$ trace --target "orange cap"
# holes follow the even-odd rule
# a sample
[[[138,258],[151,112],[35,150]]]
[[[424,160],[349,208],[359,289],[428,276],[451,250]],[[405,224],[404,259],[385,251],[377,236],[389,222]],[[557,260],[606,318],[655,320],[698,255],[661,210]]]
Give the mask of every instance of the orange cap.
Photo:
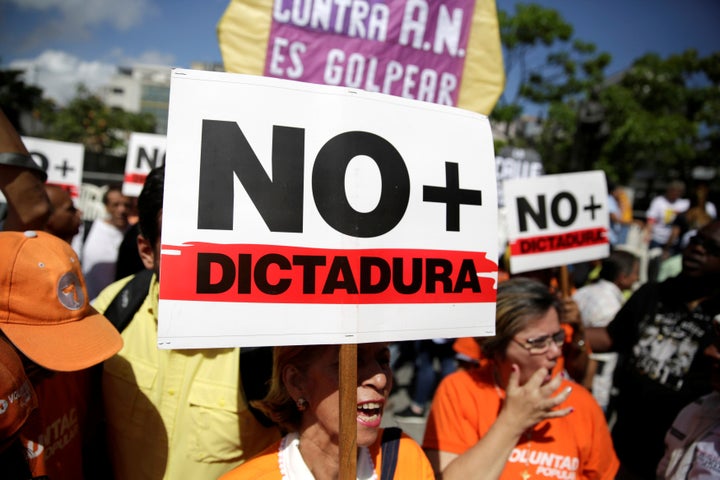
[[[7,445],[6,441],[12,438],[25,422],[32,411],[37,405],[37,400],[34,389],[25,374],[21,360],[11,345],[0,339],[0,451]]]
[[[103,361],[119,351],[123,344],[121,337],[113,325],[90,305],[79,259],[69,244],[46,232],[28,231],[24,232],[0,232],[0,328],[15,346],[32,361],[45,368],[57,371],[73,371],[87,368]]]

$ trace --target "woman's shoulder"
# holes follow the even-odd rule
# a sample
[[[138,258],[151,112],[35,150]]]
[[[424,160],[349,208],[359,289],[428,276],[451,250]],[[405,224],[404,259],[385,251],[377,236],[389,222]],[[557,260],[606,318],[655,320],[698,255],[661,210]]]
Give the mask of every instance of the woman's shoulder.
[[[469,369],[461,369],[448,375],[442,379],[437,389],[433,400],[433,404],[447,402],[454,404],[460,399],[484,397],[488,395],[496,395],[491,369],[490,370],[484,366],[480,366]]]
[[[572,401],[570,400],[581,401],[585,401],[593,398],[589,390],[584,387],[580,384],[570,378],[566,372],[564,372],[561,374],[563,378],[561,383],[557,390],[558,392],[565,389],[569,387],[571,388],[571,394],[566,401]]]
[[[465,368],[459,369],[445,377],[442,381],[455,384],[474,384],[480,386],[488,384],[493,385],[492,369],[490,364],[481,364],[480,366],[476,366],[469,368]]]
[[[425,479],[434,478],[432,472],[432,468],[422,448],[414,439],[404,432],[400,431],[396,468],[396,474],[401,478]],[[376,465],[380,465],[381,457],[377,455],[382,445],[376,445],[375,456]],[[381,435],[386,431],[382,430]]]
[[[403,431],[400,438],[400,449],[401,453],[407,452],[410,454],[419,452],[420,454],[424,455],[423,451],[419,444],[409,435]]]
[[[222,476],[219,480],[236,480],[245,479],[268,480],[277,480],[281,479],[281,473],[279,469],[278,452],[280,440],[279,440],[254,457]]]
[[[593,396],[591,392],[581,385],[572,380],[564,379],[558,391],[569,387],[573,388],[571,394],[561,407],[572,406],[574,410],[571,414],[563,418],[570,418],[577,413],[581,415],[586,414],[599,418],[605,421],[604,415],[601,408]]]
[[[398,440],[400,450],[408,449],[410,451],[416,448],[420,450],[420,447],[414,439],[406,433],[399,427],[386,427],[379,430],[378,436],[374,443],[369,448],[372,455],[377,457],[383,445],[388,442]]]

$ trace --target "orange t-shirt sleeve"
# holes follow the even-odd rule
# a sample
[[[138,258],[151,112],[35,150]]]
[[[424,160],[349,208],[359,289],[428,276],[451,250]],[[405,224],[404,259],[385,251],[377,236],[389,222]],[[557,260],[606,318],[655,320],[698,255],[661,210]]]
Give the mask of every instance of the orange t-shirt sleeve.
[[[488,416],[491,424],[499,409],[499,396],[494,403],[491,397],[474,395],[470,393],[477,390],[473,377],[478,370],[471,372],[459,371],[448,376],[441,382],[434,397],[428,418],[423,443],[423,447],[427,450],[434,450],[452,453],[461,454],[477,443],[481,437],[481,433],[488,430],[490,425],[486,425]],[[490,401],[482,402],[482,397]],[[495,411],[495,416],[487,413]],[[482,411],[486,414],[481,416]]]

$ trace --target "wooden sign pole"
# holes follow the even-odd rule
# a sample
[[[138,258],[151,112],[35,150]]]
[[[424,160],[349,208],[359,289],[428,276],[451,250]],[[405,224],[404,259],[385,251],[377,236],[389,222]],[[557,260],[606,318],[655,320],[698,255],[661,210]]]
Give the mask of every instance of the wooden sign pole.
[[[559,281],[562,297],[562,298],[566,298],[570,296],[570,289],[569,274],[568,269],[566,265],[562,265],[560,268],[560,276]]]
[[[339,430],[340,462],[339,479],[356,479],[357,454],[357,344],[346,344],[340,346],[339,359],[339,383],[340,405],[340,421]]]

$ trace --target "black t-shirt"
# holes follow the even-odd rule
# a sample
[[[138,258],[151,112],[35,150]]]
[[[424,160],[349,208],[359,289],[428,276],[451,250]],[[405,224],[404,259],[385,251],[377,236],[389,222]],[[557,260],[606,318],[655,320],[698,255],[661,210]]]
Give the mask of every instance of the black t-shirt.
[[[664,436],[675,417],[686,404],[711,391],[710,376],[711,362],[702,352],[711,342],[712,318],[720,312],[720,300],[717,295],[703,302],[694,311],[689,311],[682,293],[688,291],[686,278],[675,277],[661,283],[647,283],[635,292],[607,328],[613,342],[613,348],[621,355],[613,384],[620,390],[616,400],[617,418],[612,434],[616,450],[622,463],[636,473],[648,478],[654,478],[654,471],[664,451]]]

